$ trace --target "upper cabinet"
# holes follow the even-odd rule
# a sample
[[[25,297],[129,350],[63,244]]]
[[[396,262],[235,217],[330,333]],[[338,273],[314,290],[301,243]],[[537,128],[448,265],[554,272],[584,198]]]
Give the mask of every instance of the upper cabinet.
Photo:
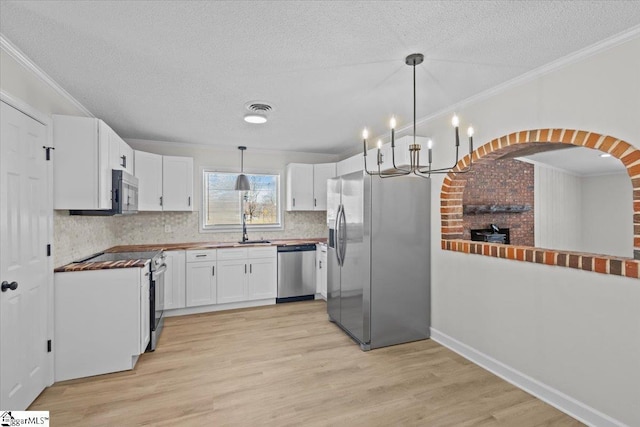
[[[286,211],[300,210],[305,211],[313,210],[313,165],[309,164],[289,163],[286,168]]]
[[[336,163],[331,163],[314,165],[310,164],[290,163],[286,169],[286,211],[301,211],[326,210],[327,184],[327,179],[335,177],[336,171]]]
[[[139,151],[135,151],[135,174],[139,181],[139,211],[193,211],[193,158],[188,157],[165,156]]]
[[[162,163],[163,206],[163,211],[193,211],[193,158],[189,157],[163,156]]]
[[[112,166],[112,169],[116,169],[123,170],[132,175],[134,175],[134,150],[121,138],[113,131],[109,132],[109,162]]]
[[[141,211],[162,211],[163,193],[163,156],[156,154],[139,151],[135,150],[135,175],[138,179],[139,190],[138,195],[138,209]]]
[[[54,209],[85,210],[111,209],[112,169],[121,169],[133,174],[133,151],[104,121],[94,118],[53,115],[53,137],[55,166],[54,171]]]
[[[327,207],[327,180],[336,176],[336,163],[326,163],[324,164],[313,164],[313,175],[314,179],[313,183],[314,203],[314,210],[319,210],[326,211]]]

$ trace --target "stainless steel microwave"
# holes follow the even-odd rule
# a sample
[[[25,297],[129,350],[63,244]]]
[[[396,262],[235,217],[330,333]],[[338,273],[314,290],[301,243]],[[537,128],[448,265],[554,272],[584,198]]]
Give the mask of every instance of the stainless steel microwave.
[[[97,210],[70,210],[70,215],[101,216],[107,216],[127,214],[134,214],[138,212],[138,179],[134,176],[123,171],[114,169],[112,172],[112,188],[111,192],[112,198],[112,205],[111,209]]]

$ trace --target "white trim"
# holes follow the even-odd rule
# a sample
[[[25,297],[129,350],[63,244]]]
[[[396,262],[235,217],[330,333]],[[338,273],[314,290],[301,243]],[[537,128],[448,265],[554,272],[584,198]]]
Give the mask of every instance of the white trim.
[[[578,420],[590,426],[609,427],[626,427],[625,424],[531,377],[441,332],[431,327],[431,338],[435,341],[501,378]]]
[[[162,145],[167,147],[184,148],[201,148],[233,152],[237,152],[238,150],[236,146],[202,143],[155,140],[132,138],[122,138],[130,145],[145,144]],[[312,155],[325,156],[328,158],[320,163],[325,163],[338,162],[339,156],[335,154],[307,151],[301,151],[281,149],[273,149],[258,147],[247,146],[249,154],[254,153],[274,154],[285,153],[288,155],[294,155],[298,154],[303,155]],[[142,151],[149,151],[149,147],[145,147],[139,150]]]
[[[275,305],[275,299],[267,299],[261,300],[240,302],[221,304],[193,307],[187,307],[178,309],[166,310],[163,312],[164,317],[171,317],[188,315],[204,313],[221,311],[235,309],[256,307],[270,305]]]
[[[1,90],[0,91],[0,100],[4,102],[9,105],[42,124],[46,126],[50,126],[50,117],[26,103],[20,99],[13,96]],[[51,138],[48,142],[52,142]]]
[[[57,93],[68,101],[75,107],[84,113],[88,117],[95,117],[89,110],[65,90],[59,84],[40,68],[18,48],[12,43],[0,32],[0,48],[25,68],[31,72],[43,82],[52,88]]]
[[[453,114],[455,111],[467,106],[483,101],[508,90],[534,80],[537,78],[578,62],[589,57],[619,45],[640,36],[640,25],[636,25],[630,29],[578,50],[570,54],[534,69],[512,79],[455,103],[430,115],[420,118],[416,120],[416,127],[444,115]],[[339,159],[343,160],[359,152],[356,148],[350,148],[338,154]],[[413,129],[413,122],[403,127],[396,129],[396,138],[403,136],[405,131],[409,131]],[[384,142],[388,141],[389,135],[385,134],[370,138],[371,142],[380,138]]]

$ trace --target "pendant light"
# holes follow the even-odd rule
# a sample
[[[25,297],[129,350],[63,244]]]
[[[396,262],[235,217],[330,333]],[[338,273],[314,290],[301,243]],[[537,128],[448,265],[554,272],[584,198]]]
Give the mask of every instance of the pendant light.
[[[238,176],[235,185],[235,191],[250,191],[250,183],[248,178],[243,172],[243,153],[246,148],[245,146],[239,146],[238,148],[241,152],[241,172]]]

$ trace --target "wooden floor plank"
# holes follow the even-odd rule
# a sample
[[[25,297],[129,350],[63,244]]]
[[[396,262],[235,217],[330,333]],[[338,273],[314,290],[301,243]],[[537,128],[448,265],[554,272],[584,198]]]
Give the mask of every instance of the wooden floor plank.
[[[142,355],[135,369],[130,371],[59,383],[45,390],[31,406],[30,410],[49,410],[52,425],[77,426],[183,426],[224,425],[322,426],[331,425],[368,426],[385,425],[458,426],[577,426],[582,424],[431,340],[427,340],[364,352],[336,326],[328,321],[324,301],[310,301],[247,309],[168,318],[156,351]]]

